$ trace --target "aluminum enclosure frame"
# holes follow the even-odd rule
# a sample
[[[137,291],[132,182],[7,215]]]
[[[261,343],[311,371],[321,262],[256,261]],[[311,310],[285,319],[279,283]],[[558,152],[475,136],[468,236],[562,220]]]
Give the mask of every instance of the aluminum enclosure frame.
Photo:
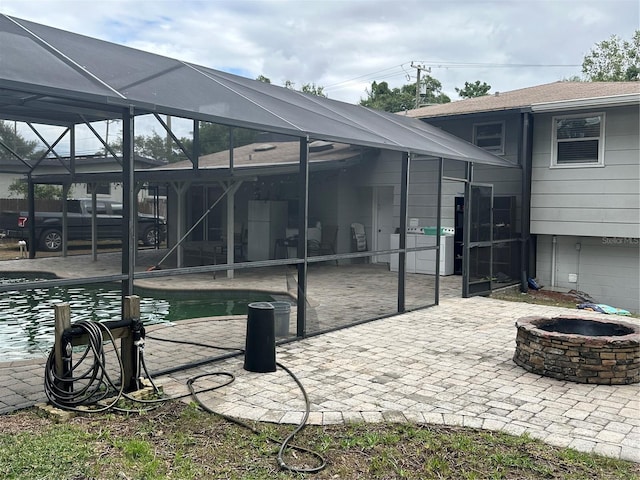
[[[136,242],[133,226],[135,215],[135,184],[152,173],[135,170],[133,144],[136,117],[150,114],[176,116],[193,120],[194,126],[202,121],[287,135],[300,139],[300,233],[305,232],[308,212],[308,149],[310,140],[321,140],[394,151],[402,154],[402,179],[400,249],[394,251],[403,259],[406,253],[406,241],[408,172],[412,155],[430,158],[440,162],[438,187],[441,191],[443,159],[506,167],[518,166],[416,119],[309,95],[184,62],[87,37],[0,14],[0,119],[67,127],[73,132],[74,125],[116,119],[123,121],[123,145],[122,168],[120,173],[77,174],[73,169],[66,176],[38,178],[29,171],[30,211],[33,216],[33,183],[68,184],[79,180],[94,181],[117,180],[124,184],[124,221],[129,227],[123,236],[122,274],[103,278],[122,281],[122,296],[132,295],[134,279],[288,264],[297,264],[299,278],[297,336],[305,337],[305,307],[306,271],[309,261],[305,241],[299,242],[299,259],[252,262],[248,265],[216,265],[134,273]],[[231,148],[229,169],[210,173],[198,167],[200,146],[195,132],[192,156],[193,169],[179,172],[184,181],[209,178],[213,181],[235,178]],[[404,268],[399,268],[398,312],[404,312]],[[40,287],[73,284],[69,280],[38,281]],[[363,254],[343,254],[330,257],[345,258],[372,256],[381,252],[367,252]],[[157,181],[163,176],[175,179],[176,171],[169,170],[154,174]],[[11,286],[11,290],[26,290],[33,285]],[[75,283],[99,282],[102,278],[84,279]],[[74,145],[71,145],[71,165],[75,164]],[[439,262],[440,249],[436,248],[436,266]],[[4,170],[0,154],[0,173]],[[438,226],[441,213],[438,208]]]

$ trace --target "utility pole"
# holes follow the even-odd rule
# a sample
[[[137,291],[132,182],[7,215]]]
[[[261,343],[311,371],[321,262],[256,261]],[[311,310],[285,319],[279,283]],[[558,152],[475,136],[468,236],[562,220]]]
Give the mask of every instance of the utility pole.
[[[421,77],[421,71],[426,70],[430,74],[430,68],[420,64],[415,64],[412,60],[411,67],[417,69],[416,91],[415,108],[420,108],[420,95],[421,87],[420,89]]]

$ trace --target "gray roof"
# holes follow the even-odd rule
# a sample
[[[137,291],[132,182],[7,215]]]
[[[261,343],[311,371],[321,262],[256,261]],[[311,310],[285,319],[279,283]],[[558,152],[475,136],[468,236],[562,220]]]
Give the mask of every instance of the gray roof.
[[[297,171],[299,163],[299,142],[291,141],[284,141],[280,142],[272,142],[256,143],[234,148],[233,153],[234,167],[241,168],[262,167],[287,164],[294,165]],[[309,163],[324,162],[342,162],[348,160],[361,158],[365,153],[359,148],[344,144],[336,144],[318,141],[310,143]],[[198,165],[199,169],[227,168],[229,164],[229,150],[200,156]],[[172,170],[191,169],[192,165],[190,161],[180,161],[156,167],[154,170]],[[323,146],[316,152],[313,146],[317,144]]]
[[[519,109],[533,109],[537,106],[548,105],[576,100],[582,101],[583,104],[591,103],[595,105],[613,104],[624,98],[635,99],[636,104],[640,98],[640,82],[564,82],[560,81],[506,92],[497,92],[491,95],[461,100],[444,104],[431,105],[407,111],[406,116],[416,118],[428,118],[445,116]]]
[[[130,48],[0,14],[0,118],[63,125],[120,117],[130,108],[135,108],[135,114],[159,113],[229,125],[330,141],[494,165],[513,166],[509,162],[418,120],[306,94],[211,69],[206,67]]]

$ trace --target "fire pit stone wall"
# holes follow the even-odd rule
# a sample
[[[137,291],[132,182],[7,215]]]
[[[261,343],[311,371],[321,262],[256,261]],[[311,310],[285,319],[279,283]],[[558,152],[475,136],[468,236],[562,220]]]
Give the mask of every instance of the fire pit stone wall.
[[[517,321],[516,349],[513,360],[518,365],[534,373],[559,379],[581,383],[616,385],[640,383],[640,327],[630,322],[590,318],[576,318],[576,316],[560,316],[555,318],[535,317],[524,317]],[[573,329],[565,327],[576,321],[585,323],[590,328],[594,326],[601,331],[594,335],[579,333],[565,333]],[[552,331],[555,324],[563,326],[559,331]]]

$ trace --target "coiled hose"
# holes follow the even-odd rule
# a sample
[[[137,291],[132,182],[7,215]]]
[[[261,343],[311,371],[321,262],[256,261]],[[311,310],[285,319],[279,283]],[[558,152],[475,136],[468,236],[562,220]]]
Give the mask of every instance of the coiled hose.
[[[143,409],[128,409],[117,406],[118,402],[124,398],[136,403],[145,404],[144,410],[150,410],[169,400],[176,400],[184,397],[167,397],[150,400],[135,399],[124,392],[124,380],[117,385],[107,371],[103,332],[107,334],[108,341],[112,346],[119,366],[120,378],[124,379],[124,367],[115,340],[108,327],[97,322],[80,321],[73,324],[87,335],[88,343],[83,353],[75,363],[67,366],[67,374],[61,376],[56,373],[54,350],[51,351],[46,363],[44,386],[47,397],[52,404],[62,409],[84,413],[97,413],[113,410],[123,412],[138,412]],[[318,453],[300,446],[289,444],[293,439],[306,425],[310,412],[310,401],[303,385],[291,370],[277,361],[276,364],[291,376],[302,392],[305,403],[305,412],[301,421],[291,433],[282,441],[267,436],[269,441],[280,444],[277,459],[278,464],[281,469],[297,473],[317,473],[326,467],[326,460]],[[251,425],[236,418],[216,412],[208,407],[198,398],[198,394],[218,389],[230,384],[236,379],[233,374],[226,372],[214,372],[198,375],[187,380],[188,391],[195,403],[205,411],[248,429],[257,435],[261,433]],[[296,467],[286,463],[283,457],[287,447],[317,457],[319,466],[307,468]],[[223,376],[229,378],[225,383],[206,389],[196,391],[193,385],[197,380],[209,376]],[[224,350],[230,349],[194,342],[171,340],[147,336],[156,340]],[[148,371],[141,345],[138,349],[139,360],[156,393],[160,393]],[[93,358],[93,363],[80,374],[75,373],[89,357]],[[115,395],[108,403],[95,406],[111,395]],[[232,349],[243,354],[243,349]],[[75,390],[66,387],[73,384]],[[76,389],[78,385],[82,385],[80,389]]]
[[[147,400],[135,398],[125,393],[124,368],[117,346],[116,341],[108,327],[98,322],[84,321],[79,321],[73,324],[87,336],[88,342],[84,351],[78,360],[66,368],[67,373],[61,376],[56,373],[54,349],[50,353],[45,364],[44,388],[46,396],[51,404],[61,409],[85,413],[97,413],[113,410],[124,412],[137,412],[141,409],[129,409],[116,406],[124,397],[132,402],[145,405],[145,409],[154,408],[168,399],[157,399]],[[124,380],[118,384],[110,376],[106,366],[106,356],[104,346],[105,339],[102,333],[106,333],[107,338],[112,347],[118,363],[120,378]],[[140,360],[149,379],[141,347],[138,350]],[[79,369],[90,359],[94,359],[86,369],[78,373]],[[159,392],[154,383],[150,380],[155,391]],[[107,403],[99,403],[112,396]],[[69,388],[72,384],[73,389]]]

